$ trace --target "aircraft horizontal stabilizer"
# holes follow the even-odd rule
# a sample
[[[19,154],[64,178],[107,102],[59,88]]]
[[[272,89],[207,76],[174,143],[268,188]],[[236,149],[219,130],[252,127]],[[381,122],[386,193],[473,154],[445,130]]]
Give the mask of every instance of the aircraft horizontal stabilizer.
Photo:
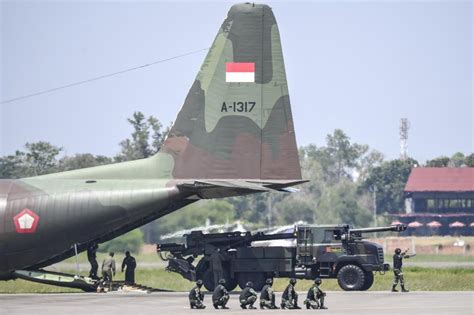
[[[289,181],[258,181],[232,180],[197,180],[199,181],[185,182],[176,185],[181,191],[190,193],[190,199],[206,199],[230,197],[235,196],[260,192],[269,192],[274,190],[278,191],[293,192],[295,191],[289,188],[289,187],[303,183],[308,181],[303,180]]]

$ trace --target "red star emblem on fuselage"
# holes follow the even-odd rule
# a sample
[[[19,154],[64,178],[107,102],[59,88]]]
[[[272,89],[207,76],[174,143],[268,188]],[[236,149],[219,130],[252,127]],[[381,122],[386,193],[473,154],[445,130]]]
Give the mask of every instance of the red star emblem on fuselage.
[[[13,219],[17,233],[34,233],[36,230],[39,221],[39,217],[36,213],[29,209],[26,208],[23,210],[15,216],[14,215]]]

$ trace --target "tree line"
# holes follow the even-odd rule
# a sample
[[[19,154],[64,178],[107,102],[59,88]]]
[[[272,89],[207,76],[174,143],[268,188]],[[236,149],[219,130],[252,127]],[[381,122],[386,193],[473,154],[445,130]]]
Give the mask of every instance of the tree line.
[[[325,144],[321,146],[310,144],[299,149],[303,178],[311,181],[300,186],[298,193],[269,193],[197,202],[140,228],[143,233],[133,232],[134,238],[141,238],[143,234],[146,242],[151,243],[158,241],[161,235],[183,229],[209,224],[222,224],[239,220],[256,228],[262,227],[291,224],[297,221],[320,224],[345,223],[360,227],[373,225],[374,194],[379,224],[389,223],[386,215],[404,212],[404,199],[403,190],[412,168],[416,166],[439,167],[474,167],[474,154],[465,155],[458,151],[450,157],[444,156],[434,158],[422,164],[412,158],[387,160],[381,152],[371,149],[368,145],[355,143],[341,129],[337,129],[331,134],[327,135]],[[159,151],[171,126],[166,127],[155,117],[136,112],[128,120],[132,130],[130,137],[119,143],[119,153],[115,156],[111,157],[87,153],[71,155],[62,155],[63,148],[44,141],[33,143],[26,143],[23,150],[18,150],[13,154],[0,157],[0,178],[20,178],[138,159],[149,157]]]

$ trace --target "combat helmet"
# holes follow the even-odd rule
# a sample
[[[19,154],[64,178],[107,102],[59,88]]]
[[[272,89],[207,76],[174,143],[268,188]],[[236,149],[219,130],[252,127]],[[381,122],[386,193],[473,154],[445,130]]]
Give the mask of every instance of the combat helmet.
[[[197,280],[196,284],[199,288],[200,287],[203,285],[203,281],[201,280]]]
[[[269,279],[266,279],[266,284],[271,284],[269,285],[273,284],[273,280],[271,278],[267,278]]]
[[[296,281],[297,282],[295,278],[291,278],[290,280],[290,284],[294,285],[295,283],[296,285]]]
[[[253,287],[253,283],[250,281],[249,280],[246,284],[246,287]]]
[[[220,279],[218,283],[223,285],[227,282],[226,281],[225,279]]]
[[[397,255],[401,253],[401,249],[400,248],[396,248],[395,250],[395,254],[397,254]]]
[[[317,278],[316,278],[314,282],[315,282],[315,284],[319,285],[323,282],[322,281],[319,277]]]

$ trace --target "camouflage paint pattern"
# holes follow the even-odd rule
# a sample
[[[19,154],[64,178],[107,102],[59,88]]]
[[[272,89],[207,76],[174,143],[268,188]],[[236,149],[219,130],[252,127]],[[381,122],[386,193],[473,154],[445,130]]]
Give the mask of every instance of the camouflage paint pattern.
[[[278,27],[271,9],[265,5],[239,4],[232,7],[220,29],[163,147],[157,155],[146,159],[16,180],[0,180],[0,278],[8,279],[14,270],[38,269],[72,256],[75,243],[79,251],[85,250],[90,242],[104,242],[203,198],[215,198],[282,189],[302,182]],[[255,82],[226,82],[226,66],[228,62],[241,63],[255,63]],[[18,232],[18,216],[26,209],[39,218],[35,220],[35,232]],[[252,101],[254,106],[244,104]]]

